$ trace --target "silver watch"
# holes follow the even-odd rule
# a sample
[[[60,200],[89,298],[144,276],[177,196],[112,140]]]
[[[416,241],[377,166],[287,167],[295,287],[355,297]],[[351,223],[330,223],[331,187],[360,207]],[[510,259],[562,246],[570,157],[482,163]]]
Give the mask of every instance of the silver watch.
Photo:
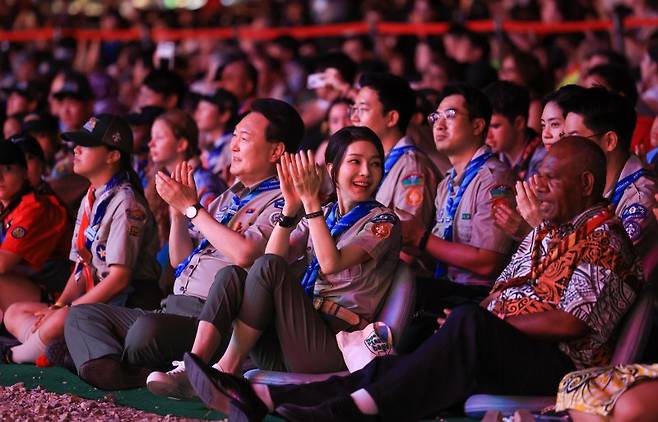
[[[196,203],[184,209],[184,214],[187,218],[191,220],[195,218],[197,216],[200,209],[203,208],[201,204],[197,203]]]

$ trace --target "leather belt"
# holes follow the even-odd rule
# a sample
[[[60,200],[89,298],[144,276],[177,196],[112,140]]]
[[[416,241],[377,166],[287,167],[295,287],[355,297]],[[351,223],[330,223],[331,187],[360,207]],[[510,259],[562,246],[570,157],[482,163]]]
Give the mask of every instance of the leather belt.
[[[314,296],[313,301],[313,305],[316,310],[321,313],[336,317],[347,323],[352,327],[359,330],[365,328],[370,322],[365,319],[358,314],[337,303],[320,296]]]

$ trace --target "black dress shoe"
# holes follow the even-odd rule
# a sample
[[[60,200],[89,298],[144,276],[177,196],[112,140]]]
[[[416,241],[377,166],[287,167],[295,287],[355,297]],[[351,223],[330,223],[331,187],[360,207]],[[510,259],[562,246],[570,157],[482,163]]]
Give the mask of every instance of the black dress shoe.
[[[186,372],[193,389],[207,406],[225,413],[229,413],[229,421],[236,422],[254,422],[263,420],[268,412],[266,405],[260,400],[253,390],[250,383],[243,378],[219,371],[202,361],[199,357],[192,353],[185,353],[184,358]],[[228,398],[230,402],[226,403]]]
[[[104,357],[88,361],[82,364],[79,369],[79,376],[88,383],[98,388],[105,390],[120,390],[138,388],[146,386],[146,379],[151,370],[146,368],[128,366],[122,363],[117,359],[109,357]]]
[[[317,406],[300,406],[292,404],[282,404],[275,409],[277,415],[279,415],[289,422],[305,422],[309,421],[318,422],[355,422],[376,421],[377,417],[361,413],[350,396],[343,396],[327,401],[319,402]]]

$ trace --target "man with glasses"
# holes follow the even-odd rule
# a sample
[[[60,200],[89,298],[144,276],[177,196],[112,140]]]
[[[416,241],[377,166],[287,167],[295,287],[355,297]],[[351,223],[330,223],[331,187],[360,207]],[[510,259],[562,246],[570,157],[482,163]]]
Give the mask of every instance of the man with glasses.
[[[437,212],[434,226],[430,229],[411,224],[403,224],[403,241],[415,247],[409,252],[418,256],[429,255],[435,267],[434,276],[418,280],[418,302],[420,310],[402,341],[401,350],[407,352],[412,350],[425,338],[432,334],[436,327],[434,315],[449,307],[466,302],[478,302],[487,295],[494,279],[506,263],[512,250],[513,242],[495,223],[492,213],[492,205],[499,201],[509,202],[510,206],[514,206],[513,187],[515,178],[509,169],[497,159],[484,143],[492,112],[491,106],[486,96],[478,90],[462,84],[445,87],[438,109],[427,118],[432,126],[436,149],[447,156],[453,166],[438,186],[435,204]]]
[[[430,160],[405,133],[415,108],[415,95],[407,81],[391,74],[377,73],[365,73],[359,81],[360,89],[356,97],[354,106],[350,108],[350,119],[355,126],[366,126],[375,132],[382,142],[386,156],[384,167],[384,176],[376,196],[377,201],[394,210],[401,221],[410,221],[426,229],[432,226],[433,218],[433,202],[436,192],[438,173]]]
[[[574,95],[565,107],[566,115],[564,134],[568,136],[577,135],[590,139],[602,149],[607,158],[605,197],[610,200],[617,216],[622,220],[625,229],[636,248],[640,256],[644,256],[653,245],[658,234],[658,224],[651,215],[651,211],[656,205],[655,195],[658,189],[655,181],[643,167],[641,160],[629,151],[636,120],[636,113],[631,103],[624,97],[601,88],[591,88]]]

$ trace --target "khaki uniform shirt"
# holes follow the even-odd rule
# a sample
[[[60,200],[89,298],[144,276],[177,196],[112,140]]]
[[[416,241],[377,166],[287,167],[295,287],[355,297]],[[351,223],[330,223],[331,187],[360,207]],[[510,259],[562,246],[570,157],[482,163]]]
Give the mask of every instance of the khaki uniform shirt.
[[[283,207],[283,201],[280,189],[273,189],[259,194],[240,209],[233,217],[228,224],[229,228],[242,234],[247,238],[257,242],[258,247],[264,252],[266,245]],[[193,257],[174,283],[174,294],[194,296],[205,300],[217,272],[227,266],[234,264],[230,259],[222,254],[211,244]],[[253,190],[238,182],[209,205],[208,211],[217,221],[221,220],[233,201],[232,199],[234,194],[241,198],[246,197]],[[197,233],[202,237],[198,231],[193,229]]]
[[[658,190],[656,182],[653,178],[643,176],[625,189],[619,202],[615,209],[615,213],[621,220],[626,231],[636,248],[639,256],[643,257],[655,243],[658,236],[658,225],[651,210],[658,206],[654,196]],[[631,155],[625,164],[618,179],[621,180],[642,168],[642,163],[637,156]],[[605,195],[609,199],[613,199],[614,189]]]
[[[475,247],[504,254],[512,254],[513,240],[495,225],[495,221],[492,215],[492,207],[494,200],[507,200],[513,207],[515,204],[513,188],[516,178],[509,168],[503,164],[495,157],[491,157],[480,169],[465,191],[457,210],[453,224],[453,242],[465,244]],[[441,238],[448,223],[445,213],[446,204],[448,197],[448,188],[449,178],[445,177],[438,186],[436,199],[437,219],[431,234]],[[464,269],[448,265],[447,277],[456,283],[474,285],[491,285],[494,280],[478,276]],[[453,196],[457,193],[465,172],[461,173],[454,179]],[[488,147],[482,146],[475,154],[473,159],[488,151]]]
[[[384,179],[376,194],[376,200],[385,206],[393,210],[400,220],[407,221],[415,219],[424,227],[429,227],[432,223],[434,216],[434,200],[438,178],[436,169],[427,156],[420,149],[405,152],[398,160]],[[402,137],[394,147],[414,145],[410,138]]]
[[[381,307],[392,282],[399,259],[401,236],[400,222],[390,209],[383,207],[375,207],[338,238],[336,246],[339,250],[352,245],[358,245],[370,255],[371,259],[361,264],[346,269],[338,273],[326,275],[320,271],[316,280],[314,294],[322,296],[351,310],[369,321],[373,321]],[[291,234],[290,257],[306,257],[306,262],[310,263],[315,256],[314,248],[306,219],[302,220]],[[326,215],[331,204],[323,208]]]
[[[96,190],[94,194],[95,198],[90,218],[90,229],[99,205],[106,195],[114,194],[98,227],[91,245],[91,263],[90,267],[96,284],[109,276],[111,265],[123,265],[132,269],[132,280],[137,281],[158,282],[160,268],[155,258],[158,248],[158,238],[153,216],[143,196],[136,194],[129,182],[124,182],[109,190],[105,186]],[[78,211],[69,259],[76,261],[78,257],[76,242],[78,231],[87,200],[86,195]]]

